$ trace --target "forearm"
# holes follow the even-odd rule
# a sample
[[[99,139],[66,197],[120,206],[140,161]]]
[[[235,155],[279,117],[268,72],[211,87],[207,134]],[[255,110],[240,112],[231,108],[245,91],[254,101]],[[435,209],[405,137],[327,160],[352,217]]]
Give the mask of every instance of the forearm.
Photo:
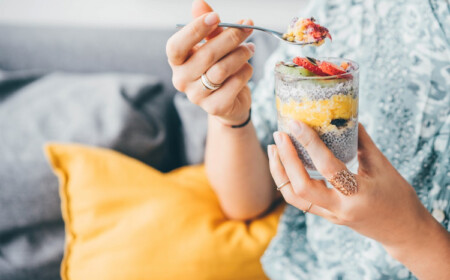
[[[450,234],[427,212],[428,217],[427,222],[422,224],[413,234],[416,236],[411,238],[405,237],[405,243],[398,246],[394,246],[386,248],[391,255],[402,263],[407,267],[420,279],[432,280],[445,279],[450,279],[450,270],[449,266],[450,254]]]
[[[208,124],[208,132],[206,149],[205,162],[207,173],[212,186],[217,194],[223,210],[229,218],[244,220],[255,217],[267,210],[276,197],[276,193],[270,173],[268,165],[268,160],[258,141],[255,130],[251,122],[244,127],[240,128],[231,128],[223,125],[213,117],[209,117]]]

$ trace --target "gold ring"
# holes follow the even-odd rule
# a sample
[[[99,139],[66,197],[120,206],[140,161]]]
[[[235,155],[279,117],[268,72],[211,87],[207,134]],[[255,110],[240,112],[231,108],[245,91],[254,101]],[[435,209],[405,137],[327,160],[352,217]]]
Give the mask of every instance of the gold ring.
[[[342,193],[343,194],[347,196],[357,193],[358,189],[357,182],[354,174],[345,169],[336,173],[328,180],[332,186]]]
[[[307,209],[308,210],[303,210],[304,215],[305,214],[309,212],[313,204],[311,203],[310,203]]]
[[[282,188],[291,182],[290,181],[290,180],[287,181],[278,186],[277,187],[277,191],[280,191],[281,189]]]
[[[221,86],[221,84],[215,84],[210,81],[206,76],[206,73],[203,73],[201,77],[201,83],[202,83],[205,90],[208,89],[214,91],[220,88]]]

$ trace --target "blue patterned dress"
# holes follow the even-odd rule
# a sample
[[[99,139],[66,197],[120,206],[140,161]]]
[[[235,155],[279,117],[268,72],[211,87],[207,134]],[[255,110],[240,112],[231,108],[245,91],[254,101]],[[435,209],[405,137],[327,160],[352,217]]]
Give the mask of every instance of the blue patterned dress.
[[[278,60],[288,60],[298,55],[347,57],[360,63],[360,119],[378,146],[397,169],[413,186],[423,204],[442,225],[449,230],[450,204],[450,157],[449,146],[450,116],[450,9],[448,0],[364,0],[335,0],[331,1],[313,0],[311,5],[301,14],[305,17],[314,16],[320,24],[328,27],[333,37],[333,43],[328,42],[319,48],[300,48],[283,45],[269,58],[265,70],[265,76],[253,89],[252,117],[260,140],[264,146],[273,142],[271,133],[277,129],[274,95],[273,67]],[[359,234],[344,226],[335,225],[315,215],[305,215],[298,209],[288,205],[280,221],[278,232],[262,259],[265,272],[272,279],[416,279],[401,263],[389,256],[380,244]]]

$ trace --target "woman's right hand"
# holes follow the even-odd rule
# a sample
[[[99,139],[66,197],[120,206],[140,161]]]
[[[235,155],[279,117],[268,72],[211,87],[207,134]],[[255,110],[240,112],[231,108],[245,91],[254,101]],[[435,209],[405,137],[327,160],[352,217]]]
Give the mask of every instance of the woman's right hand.
[[[254,53],[254,47],[253,43],[241,44],[250,35],[252,30],[230,28],[223,31],[218,27],[219,17],[204,1],[193,1],[193,16],[203,13],[186,26],[171,37],[167,42],[166,49],[169,63],[173,71],[173,83],[176,89],[185,93],[191,102],[200,106],[209,114],[217,117],[219,121],[226,125],[237,125],[243,123],[248,117],[251,101],[251,92],[247,85],[253,71],[248,61]],[[220,88],[214,91],[204,88],[200,77],[205,73],[209,81],[215,84],[222,84]],[[250,20],[240,23],[247,24],[253,24]],[[200,42],[204,39],[208,39],[205,44]]]

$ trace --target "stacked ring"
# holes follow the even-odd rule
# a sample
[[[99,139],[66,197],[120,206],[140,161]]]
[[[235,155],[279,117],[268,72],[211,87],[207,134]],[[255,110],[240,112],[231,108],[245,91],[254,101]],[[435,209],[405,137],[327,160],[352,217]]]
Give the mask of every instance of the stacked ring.
[[[221,86],[221,84],[215,84],[210,81],[206,76],[206,74],[202,74],[201,79],[201,83],[202,83],[205,90],[208,89],[214,91],[220,88]]]

